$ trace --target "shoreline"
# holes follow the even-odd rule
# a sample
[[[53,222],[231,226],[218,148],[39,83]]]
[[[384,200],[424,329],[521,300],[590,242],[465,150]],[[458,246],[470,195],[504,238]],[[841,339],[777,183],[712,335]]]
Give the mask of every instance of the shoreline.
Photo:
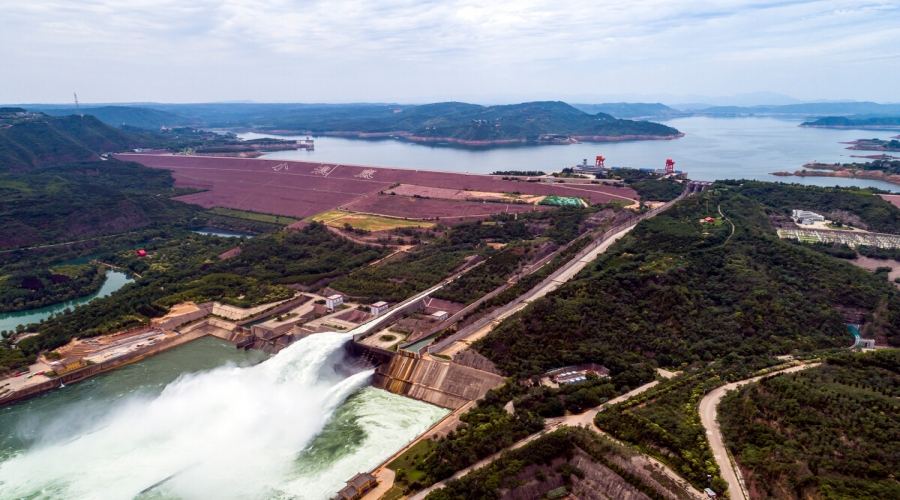
[[[150,357],[209,335],[211,335],[198,329],[172,338],[166,339],[158,343],[97,364],[89,365],[16,391],[7,392],[0,396],[0,408],[7,405],[35,397],[66,385],[70,385],[92,377]]]
[[[560,145],[577,144],[581,141],[594,142],[616,142],[650,140],[672,140],[684,137],[684,132],[662,136],[658,135],[630,134],[616,136],[594,135],[572,135],[564,140],[539,140],[519,138],[511,139],[479,140],[468,140],[449,137],[428,137],[416,136],[409,132],[359,132],[349,131],[315,132],[296,130],[284,130],[280,129],[263,131],[252,129],[240,130],[242,132],[288,136],[296,135],[344,137],[362,139],[389,139],[404,140],[416,143],[426,144],[431,143],[448,143],[453,145],[478,147],[491,146],[524,145]]]
[[[802,177],[828,177],[858,179],[884,181],[896,185],[900,185],[900,175],[894,174],[886,174],[885,172],[877,170],[858,170],[850,169],[838,164],[828,164],[811,163],[802,165],[809,170],[798,170],[794,172],[772,172],[771,175],[782,177],[789,177],[793,176]]]

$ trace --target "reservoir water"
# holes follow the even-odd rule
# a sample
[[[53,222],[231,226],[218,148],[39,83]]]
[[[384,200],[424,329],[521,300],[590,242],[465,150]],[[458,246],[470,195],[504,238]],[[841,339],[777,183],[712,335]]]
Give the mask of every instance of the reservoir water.
[[[0,410],[0,499],[133,499],[273,498],[322,500],[332,497],[345,481],[358,472],[371,469],[447,414],[446,410],[369,387],[370,371],[344,377],[332,368],[343,358],[343,345],[351,336],[345,333],[326,333],[307,337],[260,364],[261,354],[236,350],[233,346],[215,339],[202,339],[143,361]]]
[[[219,228],[213,227],[204,227],[199,229],[193,230],[194,233],[206,235],[225,237],[231,237],[238,238],[243,237],[252,238],[253,235],[246,233],[237,232]]]
[[[323,136],[315,136],[315,150],[278,151],[264,155],[262,159],[281,159],[477,173],[489,173],[502,170],[533,170],[554,171],[602,155],[607,158],[606,164],[639,168],[664,168],[665,158],[674,158],[677,169],[685,171],[695,180],[740,179],[793,182],[811,185],[869,186],[899,192],[900,187],[882,181],[828,178],[774,177],[771,172],[799,170],[807,162],[847,162],[868,160],[851,158],[850,155],[867,155],[879,153],[846,150],[846,142],[862,138],[885,138],[897,132],[862,130],[839,130],[797,127],[800,122],[770,118],[726,118],[690,117],[670,120],[664,123],[685,133],[684,137],[674,140],[597,143],[590,142],[574,145],[519,146],[492,148],[443,145],[425,145],[391,139],[353,139]],[[246,132],[240,136],[249,139],[267,136]]]
[[[99,290],[87,296],[31,310],[6,313],[0,314],[0,330],[15,330],[16,326],[40,322],[41,319],[46,319],[52,314],[61,312],[68,308],[73,308],[78,305],[87,303],[95,299],[108,296],[134,280],[122,272],[107,270],[105,281]]]

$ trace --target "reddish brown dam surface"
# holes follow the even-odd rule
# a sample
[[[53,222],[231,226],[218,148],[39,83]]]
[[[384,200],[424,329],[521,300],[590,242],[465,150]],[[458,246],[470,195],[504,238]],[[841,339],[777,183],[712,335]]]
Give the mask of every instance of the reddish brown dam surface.
[[[503,180],[498,176],[337,164],[255,159],[164,155],[120,154],[116,158],[172,171],[176,187],[200,188],[206,191],[180,197],[176,199],[210,208],[216,206],[303,218],[340,207],[355,211],[410,218],[449,217],[476,218],[498,213],[521,212],[544,208],[526,204],[436,200],[377,194],[399,183],[450,189],[534,195],[572,196],[587,199],[592,205],[613,200],[634,200],[639,198],[633,189],[600,184],[529,182]]]

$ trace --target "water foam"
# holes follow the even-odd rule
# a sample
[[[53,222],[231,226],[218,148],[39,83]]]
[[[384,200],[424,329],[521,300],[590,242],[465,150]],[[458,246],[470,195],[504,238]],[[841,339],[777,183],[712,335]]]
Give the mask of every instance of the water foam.
[[[240,368],[233,365],[179,378],[155,398],[132,398],[120,404],[77,436],[60,434],[60,429],[79,428],[75,422],[53,425],[36,446],[0,464],[0,498],[42,498],[129,499],[161,481],[167,481],[140,496],[147,498],[328,498],[349,475],[374,465],[392,451],[422,431],[444,414],[444,410],[372,389],[359,390],[367,385],[371,370],[343,378],[332,369],[350,335],[346,333],[324,333],[304,338],[258,366]],[[327,474],[302,457],[316,454],[316,438],[343,402],[356,393],[352,401],[360,410],[346,412],[365,436],[325,465]],[[342,434],[338,432],[331,437],[340,443]],[[383,435],[375,438],[370,434],[381,431]],[[410,416],[416,421],[403,423]]]

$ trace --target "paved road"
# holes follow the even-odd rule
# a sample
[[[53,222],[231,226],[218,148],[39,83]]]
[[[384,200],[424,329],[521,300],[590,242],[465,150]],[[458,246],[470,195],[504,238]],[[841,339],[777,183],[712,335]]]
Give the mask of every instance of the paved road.
[[[545,420],[545,430],[529,436],[507,448],[496,453],[480,461],[473,465],[459,471],[450,478],[439,482],[411,496],[409,500],[422,500],[432,491],[442,488],[449,479],[457,479],[473,471],[481,468],[498,458],[504,451],[517,449],[551,431],[561,426],[586,427],[620,444],[624,444],[607,435],[595,426],[593,422],[594,417],[600,412],[611,406],[619,403],[637,395],[657,385],[659,381],[655,380],[611,400],[582,414],[549,419]],[[705,498],[700,493],[665,465],[649,456],[643,456],[660,471],[685,488],[688,494],[697,499]]]
[[[710,392],[701,400],[699,408],[702,425],[706,428],[711,448],[721,471],[723,479],[728,483],[728,487],[732,500],[737,500],[740,498],[749,499],[742,481],[735,470],[728,455],[717,419],[717,406],[727,392],[769,376],[779,373],[789,373],[807,369],[818,365],[816,363],[791,367],[786,369],[728,384],[717,388]]]
[[[579,273],[586,265],[596,259],[598,255],[604,252],[614,243],[630,231],[635,226],[630,226],[616,233],[583,257],[567,264],[562,273],[555,279],[547,282],[539,289],[532,293],[516,307],[496,317],[493,321],[474,331],[465,337],[445,347],[436,353],[452,357],[456,354],[466,349],[474,342],[487,335],[498,324],[508,317],[518,312],[529,304],[556,289]]]

